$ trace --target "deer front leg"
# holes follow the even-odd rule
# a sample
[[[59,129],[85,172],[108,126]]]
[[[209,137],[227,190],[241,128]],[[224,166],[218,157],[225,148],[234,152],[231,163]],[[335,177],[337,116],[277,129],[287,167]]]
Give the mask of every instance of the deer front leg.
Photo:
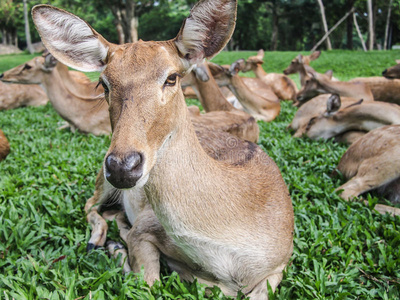
[[[98,197],[94,196],[89,198],[85,206],[86,218],[92,229],[91,236],[87,246],[87,250],[89,251],[96,248],[104,246],[106,239],[108,228],[106,221],[98,212],[99,205],[98,201]]]

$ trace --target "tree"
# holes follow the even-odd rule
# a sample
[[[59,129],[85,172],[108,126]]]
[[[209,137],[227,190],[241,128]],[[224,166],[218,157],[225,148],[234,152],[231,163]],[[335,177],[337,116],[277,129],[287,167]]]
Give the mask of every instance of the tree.
[[[27,5],[27,0],[23,0],[24,19],[25,27],[25,31],[27,46],[28,51],[32,54],[34,53],[34,49],[32,45],[31,38],[29,22],[28,16]]]
[[[374,41],[375,37],[374,26],[373,13],[372,4],[372,0],[367,0],[368,16],[368,20],[369,44],[369,50],[373,50],[374,46]]]
[[[327,23],[326,19],[324,6],[322,0],[317,0],[320,7],[320,11],[323,25],[325,33],[326,35],[328,31],[328,29]],[[328,50],[332,50],[332,47],[331,42],[329,37],[328,36],[326,40],[327,48]]]

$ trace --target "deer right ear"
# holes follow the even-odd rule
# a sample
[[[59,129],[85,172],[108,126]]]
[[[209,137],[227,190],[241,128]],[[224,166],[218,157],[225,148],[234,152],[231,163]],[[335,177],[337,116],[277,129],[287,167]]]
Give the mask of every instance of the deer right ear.
[[[318,59],[321,54],[321,51],[314,51],[310,56],[310,60],[313,61],[317,59]]]
[[[335,113],[340,109],[341,105],[341,99],[339,95],[337,94],[333,94],[328,98],[327,105],[327,110],[325,114],[325,116],[329,116]]]
[[[69,66],[79,70],[88,72],[93,71],[101,71],[105,68],[108,51],[111,45],[106,40],[84,21],[78,17],[66,11],[47,5],[38,5],[33,7],[32,13],[33,20],[45,46],[52,54],[56,59]]]
[[[188,18],[185,21],[175,40],[175,43],[180,53],[188,62],[191,65],[202,62],[204,58],[210,59],[220,52],[225,46],[231,37],[235,27],[236,19],[236,14],[237,0],[201,0],[193,7]]]

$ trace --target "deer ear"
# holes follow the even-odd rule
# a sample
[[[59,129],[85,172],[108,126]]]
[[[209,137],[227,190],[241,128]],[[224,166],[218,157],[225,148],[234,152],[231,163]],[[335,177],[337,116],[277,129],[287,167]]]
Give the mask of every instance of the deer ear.
[[[207,68],[205,64],[204,63],[202,64],[198,64],[193,68],[193,72],[195,73],[197,79],[203,82],[206,82],[210,80],[210,76],[209,76]]]
[[[310,56],[310,60],[313,61],[317,59],[318,59],[321,54],[321,51],[314,51]]]
[[[245,61],[244,59],[240,59],[231,64],[229,71],[232,76],[236,75],[242,70],[245,65]]]
[[[33,7],[32,12],[33,20],[45,46],[52,54],[56,59],[69,66],[82,71],[102,71],[106,64],[106,60],[111,43],[110,45],[106,40],[84,21],[71,13],[65,11],[48,5],[38,5]]]
[[[235,27],[236,19],[236,14],[237,0],[202,0],[193,7],[188,18],[184,22],[174,42],[182,56],[192,65],[200,62],[205,58],[211,59],[223,49],[231,37]]]
[[[341,105],[341,99],[339,95],[337,94],[333,94],[328,98],[327,105],[327,110],[325,114],[325,116],[329,116],[335,113],[340,109]]]
[[[333,76],[333,71],[331,70],[327,70],[325,73],[326,77],[327,75],[331,80]]]
[[[262,61],[264,57],[264,55],[265,53],[263,49],[260,49],[257,53],[257,57]]]

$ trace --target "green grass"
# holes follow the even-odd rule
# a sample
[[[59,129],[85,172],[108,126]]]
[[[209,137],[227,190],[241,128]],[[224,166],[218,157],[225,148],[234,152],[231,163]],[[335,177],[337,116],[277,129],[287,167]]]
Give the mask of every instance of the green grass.
[[[143,280],[143,276],[134,274],[122,275],[117,260],[108,258],[103,249],[85,252],[90,230],[85,219],[84,204],[94,191],[95,178],[110,141],[110,137],[98,137],[57,129],[63,121],[49,104],[43,107],[18,109],[0,112],[0,127],[9,138],[12,151],[5,161],[0,163],[0,299],[204,299],[205,288],[197,283],[181,283],[177,275],[163,271],[163,281],[150,288]],[[332,191],[345,181],[330,176],[347,147],[329,141],[317,142],[306,139],[294,139],[286,129],[296,111],[289,103],[283,103],[281,115],[271,123],[260,122],[260,145],[277,163],[290,190],[295,213],[294,253],[281,285],[270,299],[400,299],[400,218],[380,215],[358,203],[346,203]],[[312,65],[320,72],[333,68],[336,78],[347,79],[358,76],[378,75],[400,56],[400,51],[363,53],[359,52],[334,51],[325,53]],[[282,71],[297,53],[293,52],[266,52],[265,65],[266,71]],[[0,72],[28,60],[29,56],[0,56]],[[222,64],[257,53],[255,52],[224,52],[213,60]],[[214,287],[212,299],[225,299],[218,289]],[[367,195],[372,207],[377,201],[385,201],[373,195]],[[111,224],[110,235],[117,236],[116,224]]]

